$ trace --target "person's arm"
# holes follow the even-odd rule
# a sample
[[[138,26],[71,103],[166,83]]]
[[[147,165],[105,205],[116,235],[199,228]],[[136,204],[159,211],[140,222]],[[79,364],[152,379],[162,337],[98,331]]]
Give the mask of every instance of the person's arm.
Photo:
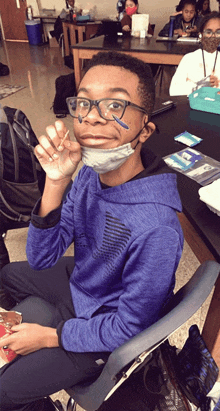
[[[42,326],[37,324],[23,323],[12,327],[13,334],[6,337],[0,338],[0,348],[6,346],[17,354],[21,355],[25,355],[43,348],[50,348],[59,346],[58,342],[58,338],[57,334],[56,329],[49,327]]]
[[[182,238],[177,231],[169,227],[160,227],[154,229],[150,232],[144,234],[133,243],[128,252],[128,258],[124,267],[122,278],[122,284],[123,290],[119,299],[117,311],[107,312],[98,314],[87,320],[80,318],[71,319],[63,323],[58,326],[58,332],[60,345],[67,351],[81,352],[94,351],[111,351],[122,344],[127,340],[157,321],[160,316],[165,304],[172,294],[175,280],[175,272],[181,255],[182,245]]]
[[[71,141],[69,135],[67,135],[68,131],[62,121],[57,121],[54,126],[46,127],[47,135],[44,135],[39,138],[39,144],[35,148],[35,154],[46,173],[46,181],[39,211],[39,215],[43,217],[51,211],[59,206],[61,203],[64,192],[70,181],[72,176],[78,165],[81,159],[81,152],[80,145],[76,142]]]
[[[131,27],[132,21],[130,16],[128,16],[125,12],[125,14],[122,19],[121,22],[122,30],[124,31],[129,32],[131,31]]]
[[[187,95],[191,93],[192,89],[195,85],[195,83],[190,78],[190,74],[189,74],[191,66],[191,64],[190,60],[187,55],[185,55],[180,62],[174,75],[172,78],[170,85],[169,92],[170,96]]]
[[[28,260],[32,268],[38,269],[47,268],[53,266],[57,260],[66,250],[73,240],[73,220],[71,218],[74,201],[73,197],[75,192],[73,188],[72,193],[72,201],[69,201],[67,208],[69,215],[65,215],[60,224],[62,210],[61,205],[63,195],[81,158],[81,151],[80,146],[77,142],[70,141],[69,136],[63,141],[67,131],[63,123],[60,121],[55,123],[55,127],[51,126],[47,128],[47,132],[48,136],[41,136],[39,139],[40,144],[35,149],[35,153],[46,173],[46,180],[45,187],[41,201],[38,201],[33,211],[31,222],[28,232],[27,246],[26,248]]]
[[[179,35],[181,37],[183,34],[184,33],[182,29],[182,16],[181,14],[177,14],[174,23],[174,33],[175,35]]]
[[[150,24],[149,22],[148,29],[148,34],[152,35],[153,37],[154,31],[151,25]]]
[[[168,37],[169,33],[169,23],[168,23],[162,28],[164,29],[161,29],[158,35],[161,37]]]
[[[73,214],[74,214],[74,210],[75,198],[77,190],[78,174],[75,178],[71,188],[63,204],[52,211],[44,217],[40,217],[38,211],[40,206],[40,202],[37,203],[33,209],[31,221],[28,232],[26,251],[27,257],[29,264],[33,269],[38,270],[45,269],[54,266],[60,257],[64,254],[66,250],[74,240],[74,234],[75,230]],[[83,173],[83,168],[79,171],[79,175]]]
[[[219,80],[214,71],[213,71],[211,75],[210,76],[210,86],[212,87],[219,88]]]

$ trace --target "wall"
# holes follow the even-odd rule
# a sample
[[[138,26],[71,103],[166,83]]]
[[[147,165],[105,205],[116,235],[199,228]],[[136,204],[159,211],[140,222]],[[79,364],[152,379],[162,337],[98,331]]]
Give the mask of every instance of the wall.
[[[170,14],[175,11],[175,7],[178,3],[178,0],[167,0],[166,2],[163,0],[150,1],[148,0],[139,0],[139,11],[142,13],[146,13],[150,15],[150,23],[156,24],[155,33],[156,35],[159,31],[169,19]],[[116,7],[116,0],[111,1],[103,0],[90,1],[86,0],[76,0],[76,5],[83,9],[89,9],[95,4],[97,8],[97,18],[107,18],[105,17],[115,18],[117,14]],[[57,15],[65,6],[65,0],[38,0],[42,8],[52,9],[56,7]],[[219,10],[219,5],[216,0],[210,0],[212,10]],[[27,4],[31,4],[34,10],[37,15],[37,0],[29,0]]]

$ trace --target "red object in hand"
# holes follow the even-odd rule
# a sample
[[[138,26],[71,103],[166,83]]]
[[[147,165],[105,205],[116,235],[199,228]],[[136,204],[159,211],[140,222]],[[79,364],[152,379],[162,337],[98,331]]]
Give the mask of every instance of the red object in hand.
[[[14,311],[11,311],[7,312],[0,312],[0,338],[3,338],[13,333],[11,329],[12,326],[20,324],[22,320],[22,317],[20,313]],[[13,360],[17,355],[15,352],[6,346],[2,348],[0,348],[0,356],[3,360],[6,364],[7,363]]]

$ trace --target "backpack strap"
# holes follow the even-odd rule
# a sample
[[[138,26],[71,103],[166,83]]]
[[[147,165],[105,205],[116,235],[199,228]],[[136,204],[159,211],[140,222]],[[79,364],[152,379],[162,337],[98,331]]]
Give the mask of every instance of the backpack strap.
[[[12,209],[3,196],[1,190],[0,193],[0,199],[7,208],[15,217],[13,217],[10,213],[10,215],[6,213],[1,209],[0,208],[0,213],[1,213],[6,217],[11,220],[15,221],[19,221],[26,222],[30,221],[31,216],[26,216],[19,213],[13,209]]]
[[[19,122],[19,117],[20,113],[24,114],[18,109],[17,109],[14,115],[14,120],[12,126],[17,135],[29,149],[31,157],[32,163],[33,172],[35,180],[38,180],[37,173],[36,169],[40,170],[40,165],[36,162],[34,152],[34,147],[31,145],[30,140],[30,134],[31,128],[26,120],[26,115],[24,118],[24,123]]]
[[[11,137],[11,139],[13,150],[14,163],[15,171],[15,179],[18,179],[19,167],[19,160],[16,146],[15,137],[11,123],[8,120],[7,114],[5,112],[4,108],[1,107],[1,104],[0,106],[0,123],[2,123],[8,125]],[[1,146],[2,140],[0,137],[0,181],[3,177],[4,169],[4,165],[2,151]]]

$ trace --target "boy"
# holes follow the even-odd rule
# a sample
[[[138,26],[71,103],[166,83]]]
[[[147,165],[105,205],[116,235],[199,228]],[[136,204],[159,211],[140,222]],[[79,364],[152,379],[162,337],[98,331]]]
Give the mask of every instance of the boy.
[[[175,272],[182,253],[183,238],[176,212],[182,210],[176,186],[176,176],[167,169],[164,163],[147,150],[140,149],[156,128],[150,120],[154,102],[154,84],[150,68],[143,62],[123,54],[110,52],[96,54],[89,63],[79,88],[77,98],[68,98],[69,111],[72,115],[76,142],[70,140],[67,129],[61,121],[57,121],[54,126],[47,127],[47,136],[41,136],[35,152],[47,175],[43,196],[34,209],[27,242],[27,256],[32,269],[25,263],[12,263],[2,269],[2,282],[4,288],[16,302],[24,301],[15,308],[23,313],[23,324],[13,327],[14,334],[0,342],[0,346],[5,345],[22,355],[2,371],[2,411],[32,409],[35,402],[63,388],[67,388],[91,377],[98,376],[111,351],[153,323],[162,315],[165,304],[171,298],[175,281]],[[79,171],[65,203],[61,204],[63,193],[81,159],[86,165]],[[30,313],[28,295],[41,298],[33,317]],[[75,261],[70,258],[60,258],[73,240],[75,248]],[[35,315],[40,311],[49,317],[42,323],[41,315]]]
[[[196,1],[194,0],[183,0],[181,3],[181,13],[176,15],[175,17],[174,24],[174,35],[178,35],[179,37],[184,36],[196,36],[198,32],[198,28],[201,18],[196,15]],[[167,23],[164,27],[159,33],[159,36],[164,37],[168,37],[169,33],[169,27],[170,23]]]

